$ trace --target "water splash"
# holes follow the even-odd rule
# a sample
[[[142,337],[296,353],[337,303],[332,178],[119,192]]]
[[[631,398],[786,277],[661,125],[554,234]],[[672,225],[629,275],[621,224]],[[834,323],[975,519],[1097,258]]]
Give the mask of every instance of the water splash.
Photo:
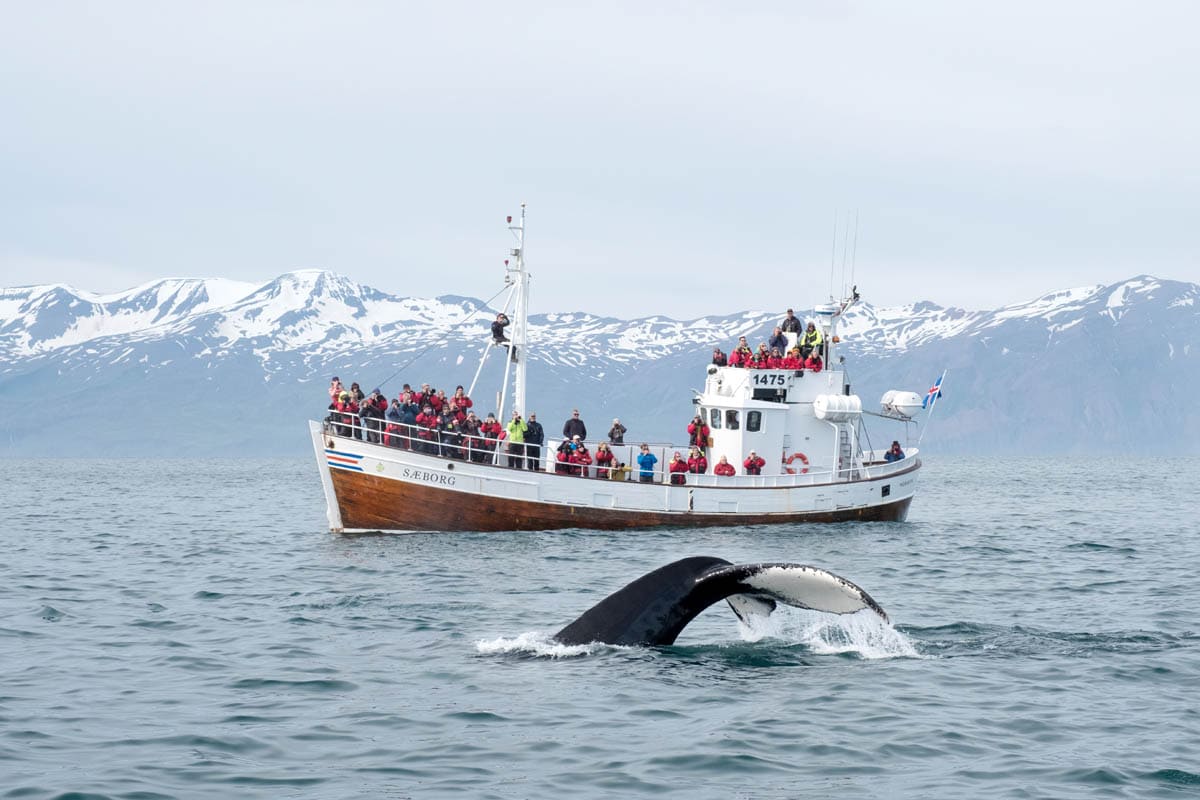
[[[548,633],[529,632],[513,637],[501,637],[491,640],[480,640],[476,642],[476,648],[479,653],[488,655],[520,653],[546,658],[570,658],[590,655],[600,648],[604,648],[609,646],[597,643],[582,645],[568,645],[555,641]]]
[[[909,638],[872,612],[866,611],[843,615],[788,609],[780,609],[769,616],[750,616],[747,623],[739,621],[739,632],[743,641],[756,642],[767,637],[785,640],[805,646],[815,654],[830,655],[853,653],[866,660],[894,658],[922,658]]]

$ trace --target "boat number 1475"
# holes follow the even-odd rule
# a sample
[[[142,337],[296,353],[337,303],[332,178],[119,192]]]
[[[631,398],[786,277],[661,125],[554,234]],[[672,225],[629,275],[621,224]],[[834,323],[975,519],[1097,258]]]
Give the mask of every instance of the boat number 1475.
[[[753,383],[758,386],[786,386],[786,376],[781,373],[753,373]]]

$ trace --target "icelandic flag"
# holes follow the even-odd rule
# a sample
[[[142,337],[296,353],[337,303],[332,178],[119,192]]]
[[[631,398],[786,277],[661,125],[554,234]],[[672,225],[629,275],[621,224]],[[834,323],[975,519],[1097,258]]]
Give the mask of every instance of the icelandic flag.
[[[942,394],[940,388],[945,375],[945,370],[937,379],[927,393],[922,402],[922,408],[926,408],[931,411],[935,402]]]

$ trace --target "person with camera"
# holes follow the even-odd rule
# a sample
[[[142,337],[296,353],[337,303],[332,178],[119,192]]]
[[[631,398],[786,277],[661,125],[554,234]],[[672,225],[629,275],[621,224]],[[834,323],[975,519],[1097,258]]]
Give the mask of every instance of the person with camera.
[[[624,426],[618,418],[614,418],[612,427],[608,433],[609,445],[623,445],[623,438],[628,429]]]
[[[528,429],[527,424],[522,418],[519,411],[514,409],[511,422],[506,426],[508,442],[508,468],[524,468],[525,452],[525,435]]]
[[[517,359],[517,351],[505,334],[505,329],[510,323],[509,318],[502,312],[497,314],[496,320],[491,325],[491,330],[493,338],[493,343],[498,346],[504,346],[508,348],[510,352],[510,359],[515,362]]]

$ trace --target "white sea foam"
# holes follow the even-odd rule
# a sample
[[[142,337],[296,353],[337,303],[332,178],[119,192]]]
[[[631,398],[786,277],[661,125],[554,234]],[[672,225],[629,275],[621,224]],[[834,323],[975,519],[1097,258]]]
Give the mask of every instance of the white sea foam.
[[[514,637],[501,637],[491,640],[480,640],[475,643],[478,653],[491,655],[498,654],[520,653],[549,658],[569,658],[590,655],[598,649],[607,646],[602,644],[566,645],[552,639],[551,635],[544,632],[527,632]]]
[[[781,608],[769,616],[751,616],[747,622],[739,622],[739,631],[743,641],[756,642],[764,638],[775,638],[803,645],[815,653],[825,655],[852,653],[869,660],[893,658],[922,658],[907,636],[869,610],[841,615]]]

